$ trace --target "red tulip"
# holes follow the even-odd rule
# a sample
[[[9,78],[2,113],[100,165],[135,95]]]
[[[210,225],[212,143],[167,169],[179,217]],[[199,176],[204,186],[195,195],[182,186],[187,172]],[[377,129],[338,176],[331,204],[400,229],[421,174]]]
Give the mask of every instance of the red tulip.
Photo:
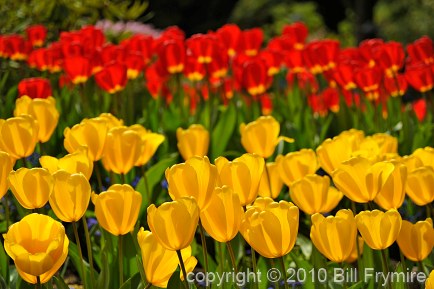
[[[139,53],[142,55],[143,61],[145,65],[149,63],[152,57],[153,53],[153,43],[154,41],[152,37],[147,35],[143,35],[137,34],[121,42],[121,46],[125,47],[128,51]]]
[[[365,66],[364,60],[361,55],[359,48],[351,47],[350,48],[346,48],[341,50],[338,56],[337,61],[339,65],[350,65],[354,67],[361,67]]]
[[[306,38],[308,34],[308,29],[305,24],[300,22],[297,22],[290,25],[286,25],[284,26],[282,34],[287,37],[287,38],[291,43],[292,48],[300,50],[303,49]]]
[[[305,47],[303,56],[305,56],[304,60],[305,60],[306,65],[310,68],[312,73],[319,73],[334,68],[336,65],[338,54],[339,54],[340,44],[337,40],[330,40],[326,40],[316,41],[310,43]]]
[[[64,62],[64,69],[66,73],[66,74],[71,81],[72,83],[77,84],[86,82],[91,75],[92,71],[91,61],[88,58],[80,56],[75,56],[77,57],[70,57],[65,59]]]
[[[191,57],[187,57],[186,65],[185,68],[183,72],[186,77],[191,81],[200,81],[204,78],[206,74],[206,70],[204,64],[197,61],[197,58],[193,57],[189,56]]]
[[[48,97],[53,95],[52,92],[51,85],[48,79],[37,77],[33,78],[29,78],[21,80],[18,85],[18,97],[24,96],[25,95],[33,99],[36,98],[48,98]]]
[[[432,89],[434,84],[434,78],[432,69],[432,65],[421,64],[419,65],[411,66],[407,66],[405,73],[406,79],[411,86],[418,91],[423,93]]]
[[[112,62],[124,63],[127,53],[126,49],[123,46],[111,44],[107,44],[102,47],[100,52],[101,58],[103,65],[107,65],[111,63]]]
[[[34,26],[29,26],[26,30],[27,39],[29,40],[30,44],[34,47],[42,47],[46,39],[47,34],[47,30],[45,26],[41,25],[32,25]]]
[[[60,43],[52,43],[51,45],[47,47],[45,52],[46,54],[47,65],[50,72],[53,73],[58,72],[62,70],[63,62],[61,47]]]
[[[81,36],[82,41],[85,45],[87,47],[93,50],[95,50],[102,47],[106,42],[105,36],[103,32],[99,29],[92,25],[88,25],[90,26],[85,26],[80,29],[79,33]]]
[[[198,34],[194,35],[186,41],[187,50],[187,54],[191,57],[195,58],[197,62],[202,63],[211,63],[213,60],[214,50],[218,43],[216,37],[211,35]]]
[[[257,55],[261,47],[264,37],[263,30],[259,28],[252,28],[254,29],[245,30],[241,32],[238,44],[238,50],[242,53],[249,56],[253,56]]]
[[[171,39],[163,42],[158,49],[157,54],[162,66],[166,69],[168,73],[173,74],[182,72],[184,69],[186,56],[186,52],[183,41],[179,40]]]
[[[315,94],[318,90],[319,89],[319,85],[314,75],[311,73],[307,71],[303,71],[299,73],[294,73],[290,71],[287,72],[286,78],[289,88],[292,88],[295,81],[299,89],[301,90],[307,95]]]
[[[158,64],[158,62],[153,64],[146,68],[145,73],[146,86],[149,92],[154,99],[157,99],[161,94],[165,85],[165,83],[167,79],[167,72],[162,70]]]
[[[127,68],[127,75],[128,79],[133,79],[137,78],[137,77],[142,70],[145,64],[142,54],[138,52],[129,52],[125,57],[124,65],[125,64]]]
[[[379,100],[379,89],[380,83],[382,79],[382,72],[379,68],[373,67],[375,68],[368,68],[360,69],[355,72],[355,81],[358,87],[363,90],[366,96],[369,100]]]
[[[401,43],[391,41],[384,44],[379,47],[379,52],[376,61],[380,66],[381,68],[385,70],[387,76],[392,77],[397,74],[399,70],[403,67],[404,63],[405,55],[404,50]]]
[[[271,114],[272,113],[273,105],[271,97],[267,94],[263,94],[260,98],[261,109],[262,115],[266,116]]]
[[[258,57],[265,61],[266,65],[268,68],[267,72],[269,76],[272,76],[278,73],[280,70],[282,60],[279,54],[278,53],[267,50],[263,50],[259,53]]]
[[[340,100],[339,93],[337,89],[332,87],[329,87],[322,91],[321,96],[323,99],[323,101],[328,110],[332,111],[332,112],[336,113],[339,111],[340,107]]]
[[[117,63],[113,63],[106,66],[99,72],[95,76],[95,80],[98,86],[107,92],[111,94],[115,93],[124,89],[126,85],[127,81],[127,68],[125,65]]]
[[[160,38],[167,40],[168,39],[174,39],[182,41],[185,39],[185,34],[183,30],[182,30],[177,26],[170,26],[165,29],[161,35]]]
[[[284,58],[285,65],[294,73],[298,73],[304,71],[305,71],[303,58],[303,54],[302,50],[301,50],[291,49],[293,50],[285,51]]]
[[[84,52],[84,48],[81,42],[75,41],[63,41],[61,42],[60,42],[63,58],[78,57],[83,57],[85,53]]]
[[[308,100],[308,104],[312,110],[314,114],[315,115],[323,117],[327,115],[328,111],[326,106],[321,96],[320,95],[312,94],[313,95],[309,95],[307,99]]]
[[[211,78],[218,79],[225,77],[227,74],[229,66],[229,57],[222,46],[218,45],[219,46],[216,46],[214,50],[213,61],[207,65],[207,71]]]
[[[410,62],[415,62],[413,63],[422,62],[426,64],[429,64],[434,62],[434,54],[433,43],[431,39],[427,36],[423,36],[411,44],[410,43],[407,47],[407,51],[411,60]]]
[[[413,108],[413,110],[418,120],[421,122],[424,120],[427,112],[427,104],[425,99],[423,98],[421,98],[413,102],[412,106]]]
[[[356,88],[356,85],[354,81],[354,73],[353,66],[345,64],[339,64],[335,69],[333,73],[333,77],[337,84],[341,87],[346,90],[350,90]]]
[[[4,44],[5,45],[4,54],[12,60],[26,60],[31,49],[30,44],[30,43],[25,40],[22,36],[18,35],[9,35],[4,37],[3,41],[5,41]]]
[[[380,50],[379,48],[385,43],[382,39],[369,39],[361,42],[359,46],[359,51],[362,58],[369,67],[374,67],[376,64],[376,59],[379,59],[378,54]]]
[[[243,87],[247,90],[249,94],[253,96],[260,95],[264,93],[271,83],[271,78],[268,74],[268,68],[266,64],[262,59],[258,58],[254,58],[244,63],[242,73],[242,83]]]
[[[388,77],[384,78],[384,86],[386,90],[391,96],[395,97],[404,95],[407,89],[408,85],[405,75],[401,74],[399,74],[394,77]]]
[[[38,48],[40,49],[33,50],[29,55],[27,61],[29,67],[37,69],[41,71],[45,71],[48,70],[48,62],[47,49],[43,48]]]
[[[220,28],[216,31],[216,35],[218,36],[226,51],[228,56],[232,57],[235,56],[239,41],[239,40],[241,33],[241,29],[235,24],[226,24]]]

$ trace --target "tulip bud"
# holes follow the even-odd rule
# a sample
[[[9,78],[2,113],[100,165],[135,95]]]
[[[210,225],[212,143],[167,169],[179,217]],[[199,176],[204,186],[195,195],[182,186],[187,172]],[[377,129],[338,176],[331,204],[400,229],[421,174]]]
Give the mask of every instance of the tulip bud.
[[[29,283],[36,284],[38,276],[41,283],[45,283],[51,280],[52,276],[56,273],[65,261],[68,253],[69,240],[65,233],[65,230],[62,224],[48,216],[40,214],[31,214],[26,216],[18,222],[10,226],[7,234],[3,234],[4,240],[4,249],[14,262],[17,270],[22,279]]]
[[[416,262],[421,261],[428,257],[432,251],[434,244],[434,232],[432,219],[430,217],[424,221],[420,221],[415,224],[413,224],[403,219],[400,232],[397,239],[397,242],[401,250],[405,257],[412,261]]]
[[[279,174],[284,183],[288,186],[292,186],[292,183],[300,179],[309,174],[314,174],[319,168],[318,161],[315,152],[311,149],[301,149],[300,151],[294,152],[289,153],[284,156],[280,155],[276,158],[276,162],[278,167]]]
[[[177,128],[176,135],[178,143],[177,145],[180,153],[184,160],[188,160],[189,158],[194,156],[198,156],[202,157],[207,155],[209,144],[209,133],[202,125],[194,124],[187,129]]]
[[[49,198],[49,202],[56,216],[61,220],[65,222],[75,222],[82,218],[85,213],[88,206],[91,194],[91,188],[89,182],[83,174],[71,174],[65,171],[61,170],[53,174],[54,183],[53,190]]]
[[[240,127],[241,139],[241,143],[245,150],[249,153],[254,153],[264,158],[270,157],[274,152],[275,148],[282,139],[288,142],[293,142],[294,140],[290,138],[284,137],[279,137],[280,129],[280,124],[271,116],[261,116],[255,121],[248,123],[247,125],[243,123]]]
[[[273,162],[271,163],[266,163],[266,167],[264,167],[264,171],[262,177],[260,181],[258,194],[259,196],[272,198],[274,199],[278,197],[281,191],[283,186],[283,182],[279,174],[277,163]]]
[[[312,215],[316,213],[326,213],[332,211],[336,207],[343,196],[343,194],[335,188],[330,186],[330,179],[328,176],[308,175],[294,183],[291,187],[290,194],[291,200],[303,211],[308,214]]]
[[[412,156],[415,156],[420,159],[424,167],[425,166],[432,166],[430,167],[434,168],[434,148],[430,147],[427,147],[423,148],[419,148],[415,150],[412,154]]]
[[[407,169],[405,165],[401,163],[394,161],[388,161],[384,162],[393,165],[393,169],[390,174],[383,173],[381,181],[383,184],[379,192],[374,200],[379,206],[385,210],[397,209],[401,206],[403,202],[405,197],[405,193],[407,177]]]
[[[14,111],[14,116],[18,116],[22,114],[29,115],[33,117],[39,123],[38,139],[42,144],[48,141],[53,133],[57,125],[59,117],[59,113],[56,108],[56,102],[53,97],[49,97],[45,99],[39,98],[32,99],[27,96],[22,96],[16,100],[16,107]]]
[[[393,244],[398,237],[401,229],[402,219],[398,211],[392,209],[386,212],[384,212],[377,210],[360,212],[355,218],[358,229],[362,237],[369,247],[375,250],[382,250],[387,248]]]
[[[419,206],[423,206],[432,203],[434,200],[434,190],[433,192],[434,184],[434,169],[429,166],[423,166],[413,171],[408,175],[407,182],[406,191],[408,195],[415,204]]]
[[[199,208],[194,198],[190,197],[183,197],[171,202],[164,203],[158,208],[153,204],[150,205],[147,210],[147,218],[148,224],[153,234],[162,246],[169,250],[175,251],[183,249],[189,246],[193,240],[199,219]]]
[[[261,255],[267,258],[276,258],[281,257],[289,253],[292,249],[295,243],[298,232],[299,218],[299,209],[291,203],[284,201],[278,202],[271,202],[263,208],[252,206],[244,213],[244,217],[241,224],[240,231],[244,238],[251,247]]]
[[[164,135],[152,132],[147,130],[142,126],[138,124],[133,125],[128,128],[135,131],[140,135],[141,139],[141,152],[138,159],[135,164],[135,166],[141,166],[146,165],[155,153],[160,145],[164,142],[165,138]]]
[[[318,213],[312,215],[312,225],[310,235],[310,237],[313,243],[318,250],[331,261],[338,263],[345,261],[351,254],[356,242],[357,232],[357,228],[353,213],[349,210],[343,210],[337,211],[336,216],[328,216],[327,218]]]
[[[236,236],[239,230],[244,211],[241,205],[238,195],[234,193],[229,187],[225,186],[221,187],[216,187],[213,194],[208,208],[201,212],[200,217],[203,226],[210,236],[216,240],[223,243],[230,241]]]
[[[25,168],[21,168],[16,171],[11,171],[8,178],[9,186],[13,194],[20,204],[23,207],[27,209],[34,209],[43,207],[47,203],[53,188],[53,177],[46,169],[40,168],[35,168],[29,169]]]
[[[106,230],[115,236],[124,235],[132,231],[138,218],[142,200],[142,196],[129,185],[122,185],[116,184],[111,186],[108,190],[98,195],[92,193],[92,201],[95,206],[95,214],[100,225]]]
[[[167,169],[165,173],[166,179],[168,183],[168,188],[171,199],[176,200],[183,197],[190,196],[194,197],[201,211],[207,208],[211,200],[218,177],[218,173],[215,165],[210,164],[208,157],[203,157],[195,156],[190,158],[184,163],[175,165]]]

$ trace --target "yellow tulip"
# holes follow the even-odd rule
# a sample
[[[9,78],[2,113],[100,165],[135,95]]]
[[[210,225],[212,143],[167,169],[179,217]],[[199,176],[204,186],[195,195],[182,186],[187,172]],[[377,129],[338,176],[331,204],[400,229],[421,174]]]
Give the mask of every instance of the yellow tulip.
[[[350,199],[355,202],[362,203],[366,203],[375,199],[387,179],[393,172],[395,167],[392,163],[385,162],[381,162],[373,164],[370,160],[359,156],[343,162],[338,169],[336,169],[332,175],[334,183],[339,190]]]
[[[402,223],[401,230],[397,239],[397,242],[401,250],[405,257],[412,261],[418,262],[424,260],[432,252],[434,244],[434,232],[432,219],[429,218],[424,221],[420,221],[415,224],[410,223],[409,221],[403,220]]]
[[[363,253],[364,245],[364,240],[359,235],[357,238],[357,244],[355,243],[350,255],[344,262],[348,263],[352,263],[356,261]],[[356,245],[357,246],[359,247],[357,249]]]
[[[178,128],[176,132],[177,142],[177,146],[180,153],[184,160],[188,160],[189,158],[194,156],[198,156],[202,157],[207,155],[208,150],[209,146],[209,132],[201,125],[197,124],[193,124],[187,129]]]
[[[397,209],[401,206],[403,202],[405,197],[405,193],[407,177],[407,169],[405,165],[399,162],[393,161],[387,161],[384,163],[393,164],[393,171],[389,174],[382,174],[382,180],[381,180],[383,184],[379,192],[374,200],[379,206],[385,210],[393,209]]]
[[[218,174],[217,169],[215,165],[210,164],[208,157],[203,157],[195,156],[188,159],[185,163],[177,164],[167,169],[165,173],[166,179],[168,183],[168,189],[170,197],[175,200],[185,196],[190,196],[194,197],[201,211],[205,210],[208,206],[211,200],[213,192],[217,182]]]
[[[119,126],[123,126],[124,124],[123,120],[121,119],[116,118],[115,116],[110,113],[103,113],[99,115],[98,118],[103,119],[106,123],[108,127],[108,129]]]
[[[300,151],[294,152],[289,153],[284,156],[279,155],[276,159],[277,164],[280,177],[287,186],[291,186],[293,182],[298,180],[309,174],[314,174],[319,168],[319,164],[315,152],[311,149],[301,149]]]
[[[147,219],[150,229],[162,246],[169,250],[175,251],[183,249],[189,246],[193,239],[199,220],[199,208],[194,198],[192,197],[182,197],[175,201],[163,203],[158,209],[153,203],[147,208]]]
[[[278,202],[271,202],[263,209],[256,206],[251,206],[245,213],[241,224],[240,231],[244,238],[251,247],[261,255],[267,258],[276,258],[281,257],[289,253],[292,249],[295,243],[298,231],[299,219],[299,209],[291,203],[284,201]]]
[[[423,164],[421,160],[416,156],[415,155],[411,155],[409,156],[405,156],[400,159],[400,160],[407,168],[407,173],[409,174],[418,168],[423,166]]]
[[[353,150],[357,148],[362,140],[365,138],[365,135],[363,131],[352,128],[353,129],[342,131],[338,136],[346,139],[350,145]]]
[[[340,166],[342,162],[349,160],[352,156],[353,152],[355,152],[358,148],[359,143],[355,141],[360,137],[351,136],[351,137],[346,134],[344,134],[330,139],[326,139],[316,150],[317,155],[320,166],[330,175]]]
[[[375,158],[384,159],[388,155],[397,155],[398,142],[397,138],[385,133],[378,133],[371,136],[368,136],[361,141],[360,144],[359,150],[355,155],[361,155],[368,158]]]
[[[264,169],[264,159],[258,155],[247,153],[238,158],[237,158],[230,162],[223,157],[216,158],[216,165],[220,174],[221,184],[229,186],[239,196],[242,206],[245,206],[253,202],[258,195],[259,185]]]
[[[13,170],[14,162],[10,157],[8,153],[1,151],[0,152],[0,199],[4,198],[3,197],[7,192],[8,188],[8,184],[7,180],[10,172]]]
[[[100,160],[104,151],[105,144],[108,131],[108,126],[105,120],[101,118],[94,118],[92,119],[85,119],[79,124],[74,125],[72,128],[66,128],[64,131],[64,146],[68,153],[72,153],[79,149],[79,147],[83,146],[87,146],[88,150],[89,157],[92,161],[96,161]]]
[[[69,241],[66,235],[63,225],[48,216],[39,214],[31,214],[26,216],[18,222],[10,226],[7,234],[3,234],[4,240],[4,247],[6,252],[14,261],[16,268],[22,279],[29,283],[36,284],[38,275],[42,284],[49,281],[62,265],[66,259],[68,252]]]
[[[86,147],[80,147],[73,153],[65,156],[59,159],[49,156],[42,156],[39,160],[42,167],[45,168],[52,174],[59,170],[63,170],[69,172],[70,174],[81,173],[89,180],[92,174],[93,170],[93,161],[89,158]]]
[[[146,165],[155,153],[160,145],[164,142],[165,138],[164,135],[152,132],[147,130],[142,126],[138,124],[136,124],[129,127],[129,129],[133,130],[139,133],[142,142],[141,145],[141,152],[138,160],[136,161],[135,166],[141,166]]]
[[[18,159],[30,156],[33,152],[38,141],[38,136],[39,126],[37,121],[32,117],[28,115],[22,115],[10,118],[0,123],[0,146],[2,150],[8,153],[13,159]]]
[[[401,229],[402,219],[398,211],[393,209],[386,212],[384,212],[377,210],[360,212],[355,218],[358,229],[362,237],[369,247],[375,250],[380,250],[385,249],[392,245],[398,237]]]
[[[35,168],[29,169],[25,168],[21,168],[16,171],[11,171],[8,178],[9,186],[13,194],[20,204],[23,207],[27,209],[34,209],[43,207],[47,203],[53,188],[53,177],[46,169],[40,168]]]
[[[426,279],[425,284],[425,289],[434,289],[434,270],[432,270],[428,278]]]
[[[290,193],[291,200],[304,212],[311,215],[318,213],[326,213],[332,211],[336,207],[343,196],[343,194],[335,188],[330,186],[330,179],[328,176],[308,175],[296,182],[291,186]]]
[[[408,174],[407,180],[406,193],[417,206],[423,206],[432,203],[434,200],[434,190],[433,192],[434,184],[434,169],[430,166],[424,166],[414,170]]]
[[[274,152],[275,148],[282,139],[288,142],[293,142],[294,140],[290,138],[284,137],[279,137],[280,129],[280,123],[271,116],[261,116],[256,120],[247,124],[242,123],[240,127],[241,139],[241,143],[245,150],[249,153],[254,153],[264,158],[270,157]]]
[[[223,243],[232,240],[237,234],[239,230],[242,218],[244,212],[237,194],[233,193],[232,189],[226,186],[221,187],[216,187],[213,194],[208,208],[201,212],[200,217],[203,226],[210,236],[216,240]]]
[[[141,144],[142,142],[140,136],[137,132],[126,127],[115,127],[110,130],[107,135],[103,158],[101,159],[106,170],[119,174],[126,174],[132,169],[138,160],[142,149]]]
[[[270,163],[266,163],[266,167],[264,167],[264,171],[262,177],[260,181],[258,195],[264,197],[269,197],[274,199],[278,197],[281,191],[283,186],[283,182],[279,174],[277,163],[272,162]]]
[[[260,209],[260,210],[264,210],[268,205],[274,202],[275,202],[272,198],[268,197],[259,197],[255,199],[254,203],[247,207],[248,208],[252,207],[256,207]]]
[[[177,268],[179,263],[178,257],[175,251],[168,250],[160,244],[153,233],[140,228],[137,236],[139,245],[141,249],[142,261],[147,281],[154,286],[162,288],[167,288],[168,282],[170,278]],[[198,260],[193,256],[191,256],[191,247],[189,246],[181,251],[181,253],[186,269],[186,273],[192,272]]]
[[[425,166],[429,166],[433,168],[434,170],[434,148],[430,147],[427,147],[423,148],[419,148],[415,150],[412,154],[412,156],[414,156],[420,159],[424,167]]]
[[[53,174],[54,183],[53,190],[49,198],[49,203],[55,214],[59,219],[65,222],[75,222],[82,218],[85,213],[88,206],[91,195],[91,188],[89,182],[83,174],[71,174],[65,171],[61,170]]]
[[[116,184],[111,186],[110,186],[108,190],[98,195],[92,193],[92,201],[95,206],[95,214],[100,225],[107,231],[116,236],[127,234],[133,230],[138,218],[142,200],[142,196],[130,186],[125,184],[124,185]]]
[[[346,260],[352,254],[352,249],[356,246],[357,228],[352,211],[343,209],[337,212],[335,216],[328,216],[327,218],[318,213],[312,215],[312,225],[310,235],[311,240],[317,249],[326,257],[333,262],[340,263]]]
[[[53,133],[57,125],[59,117],[59,113],[56,108],[56,102],[53,97],[49,97],[45,99],[38,98],[32,99],[28,96],[24,96],[16,99],[16,107],[14,111],[14,116],[18,116],[22,114],[31,115],[38,122],[39,126],[38,138],[41,143],[44,143],[48,141]]]

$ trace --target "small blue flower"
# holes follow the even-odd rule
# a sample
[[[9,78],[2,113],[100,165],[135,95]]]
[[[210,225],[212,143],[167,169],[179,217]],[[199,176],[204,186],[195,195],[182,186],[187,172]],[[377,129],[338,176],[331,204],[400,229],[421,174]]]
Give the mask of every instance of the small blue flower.
[[[166,179],[164,179],[161,181],[161,185],[163,189],[168,189],[168,184]]]

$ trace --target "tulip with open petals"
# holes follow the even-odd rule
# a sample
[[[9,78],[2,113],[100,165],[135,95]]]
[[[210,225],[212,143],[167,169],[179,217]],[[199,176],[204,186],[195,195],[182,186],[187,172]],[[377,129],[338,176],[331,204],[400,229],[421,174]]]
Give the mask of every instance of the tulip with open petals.
[[[397,238],[397,242],[401,250],[405,257],[412,261],[418,262],[424,260],[432,251],[434,244],[434,232],[432,219],[429,218],[424,221],[419,221],[415,224],[410,223],[409,221],[403,220],[402,223],[401,230]]]
[[[32,116],[28,115],[21,115],[19,116],[10,118],[4,121],[0,121],[0,148],[4,151],[8,153],[13,159],[18,159],[30,156],[33,152],[38,141],[38,135],[39,127],[38,123]]]
[[[194,197],[201,211],[207,208],[211,200],[217,180],[218,174],[216,166],[210,163],[208,157],[203,157],[195,156],[190,158],[184,163],[174,165],[166,170],[165,174],[168,185],[169,194],[173,201],[185,196],[190,196]]]
[[[187,129],[178,128],[176,132],[177,141],[178,141],[177,145],[180,153],[184,160],[188,160],[189,158],[194,156],[198,156],[202,157],[207,155],[208,150],[209,146],[209,132],[201,125],[197,124],[193,124]]]
[[[91,188],[89,182],[83,174],[71,174],[65,171],[61,170],[53,174],[54,183],[53,190],[49,198],[49,202],[56,216],[61,220],[65,222],[75,222],[82,218],[85,213],[89,203],[91,195]]]
[[[16,171],[11,171],[8,178],[9,186],[13,194],[20,204],[22,206],[27,209],[34,209],[43,207],[48,202],[49,196],[53,189],[53,177],[46,169],[40,168],[35,168],[29,169],[25,168],[21,168]]]
[[[124,185],[116,184],[109,187],[108,190],[98,195],[92,193],[92,201],[95,206],[95,214],[100,225],[106,230],[115,236],[124,235],[132,231],[136,223],[140,209],[142,200],[142,195],[136,191],[129,185]]]
[[[247,124],[242,123],[240,127],[241,139],[241,143],[246,151],[249,153],[254,153],[264,158],[270,157],[274,152],[275,148],[282,139],[288,142],[293,142],[294,140],[290,138],[284,137],[279,137],[280,129],[280,123],[271,116],[261,116],[256,120]]]
[[[147,219],[150,229],[162,246],[169,250],[175,251],[184,249],[190,245],[192,241],[198,224],[200,211],[198,205],[193,197],[182,197],[175,201],[163,203],[162,205],[157,208],[153,203],[147,208]]]
[[[165,136],[161,134],[150,132],[152,131],[146,130],[142,125],[136,124],[129,127],[129,129],[134,130],[138,132],[140,136],[142,141],[141,146],[141,152],[138,159],[135,164],[135,166],[141,166],[146,165],[153,156],[157,150],[160,145],[164,142]]]
[[[59,117],[59,113],[56,108],[56,103],[55,99],[51,96],[45,99],[39,98],[35,98],[33,99],[28,96],[22,96],[16,100],[16,107],[14,111],[14,116],[19,116],[23,114],[32,116],[39,123],[38,139],[42,144],[48,141],[53,133],[57,125]]]
[[[330,178],[327,176],[311,175],[306,176],[300,180],[296,181],[291,187],[290,194],[291,200],[303,211],[308,214],[312,215],[316,213],[326,213],[332,211],[336,207],[343,196],[343,194],[335,188],[330,186]]]
[[[358,229],[362,237],[369,247],[375,250],[380,250],[385,249],[392,245],[398,237],[401,229],[402,219],[398,211],[393,209],[386,212],[384,212],[377,210],[360,212],[355,218]]]
[[[271,201],[263,208],[256,206],[249,207],[245,213],[241,224],[240,231],[244,238],[251,247],[261,255],[267,258],[276,258],[281,257],[289,253],[294,246],[298,232],[299,218],[299,211],[297,207],[291,203],[285,201],[275,202]]]
[[[162,288],[167,288],[168,282],[170,278],[177,268],[179,263],[178,257],[175,251],[168,250],[160,244],[154,234],[141,228],[137,234],[138,242],[141,250],[143,265],[147,281],[154,286]],[[186,267],[186,273],[192,272],[198,260],[193,256],[191,256],[191,247],[189,246],[181,251],[182,258]]]
[[[325,217],[318,213],[312,215],[312,225],[310,235],[312,242],[319,251],[330,260],[337,263],[340,263],[346,260],[351,254],[356,242],[357,232],[357,228],[352,211],[344,209],[337,212],[335,216],[331,216]]]
[[[34,213],[26,216],[17,223],[11,225],[7,233],[3,235],[4,239],[4,249],[14,262],[17,270],[21,277],[28,283],[36,284],[39,276],[41,284],[48,282],[59,269],[67,258],[68,252],[69,241],[62,224],[48,216]]]
[[[254,201],[258,194],[259,186],[264,169],[264,159],[258,155],[247,153],[238,158],[234,159],[231,163],[226,158],[222,157],[217,158],[215,162],[221,179],[221,184],[229,186],[235,193],[239,195],[242,206],[246,206]]]
[[[432,147],[426,147],[424,148],[419,148],[415,150],[412,154],[412,156],[415,156],[421,160],[423,165],[426,166],[431,166],[434,170],[434,148]]]
[[[280,155],[276,158],[277,165],[279,174],[284,183],[288,186],[292,186],[292,183],[302,178],[306,175],[310,174],[314,174],[319,168],[319,164],[315,152],[311,149],[301,149],[300,151],[294,152],[289,153],[284,156]]]
[[[213,194],[209,205],[207,209],[201,212],[200,217],[202,224],[209,235],[214,239],[220,242],[227,242],[233,239],[236,235],[238,233],[243,215],[243,210],[238,195],[234,193],[229,187],[225,186],[221,187],[216,187]]]

